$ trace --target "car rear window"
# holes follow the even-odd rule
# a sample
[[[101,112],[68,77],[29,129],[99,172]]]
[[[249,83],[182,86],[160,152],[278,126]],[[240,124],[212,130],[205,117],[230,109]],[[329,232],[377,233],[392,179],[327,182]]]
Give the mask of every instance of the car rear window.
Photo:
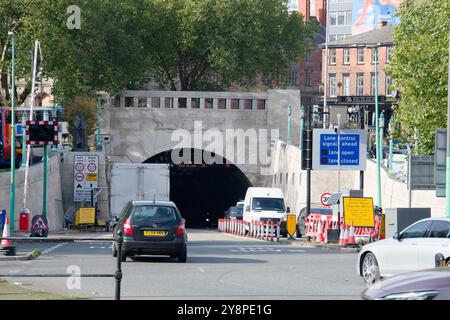
[[[144,206],[138,206],[134,208],[133,219],[134,223],[139,223],[160,222],[169,222],[177,220],[177,214],[175,208],[167,206],[162,206],[146,205]]]

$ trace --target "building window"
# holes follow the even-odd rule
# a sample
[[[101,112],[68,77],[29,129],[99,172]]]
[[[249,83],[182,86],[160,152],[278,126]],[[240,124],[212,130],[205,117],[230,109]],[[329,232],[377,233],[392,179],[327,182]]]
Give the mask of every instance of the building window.
[[[336,65],[336,49],[330,49],[330,65]]]
[[[350,94],[350,79],[349,74],[344,74],[343,77],[343,95],[345,96],[349,96]]]
[[[312,51],[310,50],[308,50],[306,56],[306,61],[308,62],[312,62]]]
[[[376,86],[375,75],[373,74],[371,74],[371,95],[373,96],[377,95],[376,90],[377,89]]]
[[[330,97],[336,97],[336,75],[334,74],[330,74],[329,78],[330,90]]]
[[[288,0],[288,11],[298,11],[298,1],[296,0]]]
[[[364,48],[358,48],[358,52],[357,63],[360,64],[364,64]]]
[[[330,12],[329,17],[330,25],[333,26],[337,25],[337,12]]]
[[[372,64],[375,64],[376,62],[379,63],[379,60],[378,55],[379,51],[377,48],[377,57],[375,59],[375,48],[373,48],[372,51]],[[378,61],[375,61],[376,59],[377,58]]]
[[[392,52],[393,47],[387,47],[386,50],[386,63],[390,63]]]
[[[343,55],[343,63],[346,64],[350,64],[350,49],[348,48],[344,48],[343,53],[344,57]]]
[[[357,74],[357,82],[356,80],[357,87],[356,89],[358,97],[363,95],[363,79],[364,75],[362,74]]]
[[[309,0],[310,4],[310,15],[312,16],[316,16],[315,11],[315,0]]]
[[[312,85],[312,73],[310,68],[308,68],[306,69],[305,82],[305,86],[307,87],[311,87]]]
[[[386,96],[391,97],[392,95],[392,86],[393,82],[391,77],[387,74],[386,75]]]

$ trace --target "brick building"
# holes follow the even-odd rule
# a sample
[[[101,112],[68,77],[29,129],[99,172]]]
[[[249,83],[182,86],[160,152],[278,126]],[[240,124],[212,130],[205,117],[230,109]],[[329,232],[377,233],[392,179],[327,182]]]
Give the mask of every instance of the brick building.
[[[392,81],[385,69],[389,63],[392,54],[393,44],[392,36],[393,26],[381,24],[377,29],[364,33],[329,43],[328,66],[328,81],[327,104],[330,108],[331,123],[336,123],[338,113],[342,115],[343,124],[355,122],[359,116],[352,115],[359,108],[365,108],[365,123],[369,126],[373,125],[374,112],[375,82],[374,50],[371,46],[376,45],[378,49],[378,86],[379,110],[385,112],[386,122],[390,117],[392,104],[395,103],[395,96],[391,88]],[[325,56],[324,44],[322,47],[323,61]]]

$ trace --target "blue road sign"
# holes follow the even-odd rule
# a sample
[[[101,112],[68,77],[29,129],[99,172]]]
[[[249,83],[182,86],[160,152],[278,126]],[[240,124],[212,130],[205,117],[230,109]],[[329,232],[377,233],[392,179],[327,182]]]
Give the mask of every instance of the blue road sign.
[[[366,164],[366,132],[363,130],[341,130],[341,134],[339,135],[332,130],[323,129],[315,129],[313,135],[313,170],[338,170],[338,159],[340,159],[340,170],[365,170]],[[340,142],[340,148],[338,148],[338,139]],[[340,152],[340,158],[338,155],[338,149]]]

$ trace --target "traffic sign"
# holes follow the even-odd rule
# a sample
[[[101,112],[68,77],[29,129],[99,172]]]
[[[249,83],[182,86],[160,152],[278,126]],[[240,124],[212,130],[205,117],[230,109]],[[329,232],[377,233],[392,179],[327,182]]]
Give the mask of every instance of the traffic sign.
[[[48,230],[48,225],[46,220],[42,215],[38,215],[34,217],[33,217],[31,225],[31,230],[35,231],[38,230]]]
[[[313,170],[366,170],[367,134],[365,130],[353,129],[344,129],[340,130],[340,134],[336,133],[331,129],[315,129],[313,132]]]
[[[91,190],[98,188],[98,167],[99,157],[96,155],[74,155],[74,202],[90,202],[92,197]]]
[[[291,238],[293,238],[296,231],[297,224],[296,215],[294,214],[288,214],[286,218],[286,228],[287,232]]]
[[[373,198],[357,198],[343,197],[343,203],[344,223],[347,225],[352,225],[355,227],[375,227],[374,215]]]
[[[321,197],[321,201],[322,205],[327,206],[327,207],[331,205],[330,203],[331,195],[330,193],[323,193]]]

